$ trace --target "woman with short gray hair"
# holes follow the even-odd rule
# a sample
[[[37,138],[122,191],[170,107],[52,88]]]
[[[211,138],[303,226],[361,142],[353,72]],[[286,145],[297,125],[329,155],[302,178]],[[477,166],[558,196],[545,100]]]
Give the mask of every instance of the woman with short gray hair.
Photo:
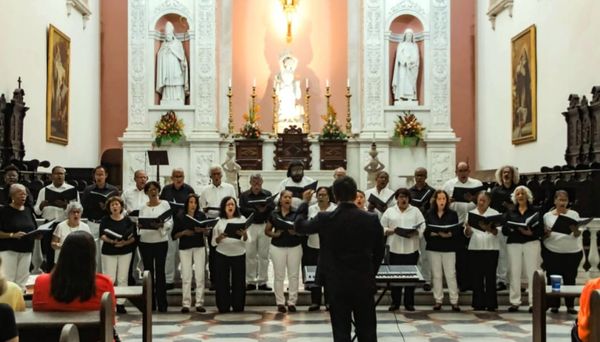
[[[79,202],[73,201],[67,204],[65,211],[67,216],[67,219],[58,224],[53,234],[51,245],[55,252],[54,262],[57,262],[61,250],[62,244],[68,235],[73,232],[79,230],[85,231],[91,234],[89,226],[85,223],[80,221],[83,210],[82,206]]]

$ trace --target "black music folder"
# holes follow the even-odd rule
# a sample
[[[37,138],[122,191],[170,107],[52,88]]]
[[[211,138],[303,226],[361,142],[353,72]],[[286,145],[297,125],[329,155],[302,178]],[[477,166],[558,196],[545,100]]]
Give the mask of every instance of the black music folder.
[[[276,194],[263,198],[264,199],[248,200],[246,203],[249,205],[255,205],[259,206],[266,205],[274,200],[274,198],[278,195],[276,192]]]
[[[433,190],[431,189],[427,189],[427,191],[419,198],[411,198],[411,205],[419,207],[420,206],[425,202],[429,201],[430,198],[433,193]]]
[[[57,220],[53,220],[39,226],[34,230],[27,233],[22,237],[27,238],[36,238],[40,236],[40,235],[44,235],[52,232],[54,228],[59,222],[55,221]]]
[[[554,232],[570,235],[572,233],[571,226],[574,226],[578,228],[586,225],[594,219],[592,218],[582,218],[578,220],[562,214],[557,217],[557,218],[554,224],[551,229]]]
[[[314,182],[307,185],[303,187],[289,186],[285,186],[285,190],[292,192],[292,197],[301,198],[302,198],[303,193],[307,190],[311,190],[316,191],[318,183],[318,181],[314,181]]]
[[[159,229],[167,220],[171,218],[172,214],[172,210],[168,210],[159,216],[160,217],[152,218],[138,217],[138,224],[140,229],[155,230]]]
[[[468,215],[468,223],[471,228],[486,232],[486,229],[481,225],[493,225],[497,227],[501,225],[504,220],[501,214],[489,216],[484,216],[476,214],[469,212]]]
[[[525,219],[525,221],[523,222],[507,221],[506,223],[510,230],[515,231],[513,230],[517,230],[520,228],[525,228],[534,227],[539,224],[539,213],[536,212],[536,213]]]
[[[88,195],[91,198],[89,199],[95,201],[93,202],[98,202],[105,203],[106,201],[109,197],[118,195],[118,190],[114,190],[107,193],[106,194],[95,191],[90,191]]]
[[[427,228],[428,228],[433,232],[439,233],[440,232],[448,232],[455,229],[459,229],[462,230],[464,223],[460,222],[459,223],[447,225],[439,225],[427,224]]]
[[[282,230],[280,231],[287,230],[293,230],[294,228],[294,221],[290,221],[282,219],[278,217],[275,217],[277,221],[277,223],[278,224],[274,225],[275,231]]]
[[[133,232],[129,230],[124,234],[120,234],[108,228],[107,228],[103,230],[103,234],[107,235],[108,236],[113,239],[122,241],[123,240],[128,240],[133,236]]]
[[[254,216],[253,212],[251,215],[249,215],[245,222],[237,223],[227,223],[224,232],[229,238],[241,239],[241,237],[237,233],[238,230],[244,230],[248,228],[252,223]]]
[[[189,225],[196,227],[204,228],[208,228],[212,229],[212,228],[219,220],[219,218],[210,219],[202,220],[200,221],[189,215],[185,215],[184,219],[186,220]]]
[[[418,232],[418,228],[424,223],[422,222],[419,223],[414,225],[410,228],[401,227],[397,227],[394,229],[394,233],[402,237],[409,238],[413,237],[414,232]]]
[[[382,213],[386,210],[387,210],[389,203],[393,201],[395,193],[393,193],[385,202],[380,199],[380,198],[373,194],[370,194],[369,198],[367,200],[369,203],[373,205],[376,209]]]
[[[77,190],[74,188],[72,188],[59,192],[46,188],[45,189],[45,199],[50,206],[58,206],[57,203],[59,201],[63,201],[67,203],[71,201],[77,200]]]
[[[455,186],[453,191],[453,195],[452,198],[457,202],[467,202],[465,203],[471,202],[475,200],[475,198],[471,199],[473,200],[468,200],[464,197],[468,194],[472,194],[470,195],[474,196],[481,191],[486,190],[486,188],[484,185],[472,188],[467,188]]]
[[[139,217],[139,210],[134,210],[132,211],[127,214],[128,216],[136,218]]]

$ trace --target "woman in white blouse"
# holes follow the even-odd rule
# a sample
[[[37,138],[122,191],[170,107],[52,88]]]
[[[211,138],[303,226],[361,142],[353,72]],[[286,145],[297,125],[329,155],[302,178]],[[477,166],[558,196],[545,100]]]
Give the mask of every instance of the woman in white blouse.
[[[568,193],[563,190],[557,190],[554,196],[554,202],[555,208],[545,214],[543,218],[544,224],[544,233],[542,254],[544,267],[548,278],[548,284],[550,275],[562,275],[564,285],[575,285],[577,270],[583,256],[583,252],[581,232],[576,226],[572,226],[570,235],[552,231],[553,226],[559,216],[563,215],[576,220],[580,218],[578,212],[566,208],[569,201]],[[549,298],[547,302],[553,313],[557,313],[560,306],[560,298]],[[577,310],[574,309],[574,298],[565,298],[565,303],[568,314],[577,314]]]
[[[495,225],[482,222],[477,223],[482,230],[470,226],[467,219],[464,231],[465,236],[470,238],[468,249],[468,258],[470,262],[471,279],[473,291],[472,300],[472,307],[476,310],[486,310],[492,312],[497,309],[496,273],[499,255],[499,241],[498,229]],[[491,196],[489,192],[481,191],[477,196],[476,208],[468,212],[467,218],[471,218],[472,214],[484,217],[499,215],[499,212],[494,209],[490,208]]]
[[[317,203],[308,207],[308,218],[314,218],[320,211],[332,211],[336,208],[335,204],[331,202],[331,199],[329,187],[321,186],[316,190]],[[302,264],[316,266],[318,261],[320,245],[318,234],[310,234],[307,239],[306,246],[303,251],[302,260]],[[320,308],[322,296],[322,284],[318,283],[320,278],[317,275],[316,284],[310,288],[311,294],[311,304],[308,309],[308,311],[318,311]],[[328,306],[327,295],[325,291],[325,305]]]
[[[168,201],[158,199],[161,187],[159,183],[155,181],[149,181],[144,187],[144,191],[150,200],[140,208],[138,224],[139,226],[139,247],[145,270],[149,271],[153,278],[154,289],[152,307],[154,311],[157,306],[159,312],[166,312],[168,306],[166,292],[165,266],[168,247],[168,237],[173,226],[173,221],[171,217],[156,225],[158,229],[145,229],[142,223],[143,219],[155,219],[171,210]]]
[[[51,245],[55,252],[54,260],[57,262],[62,244],[69,233],[78,230],[82,230],[91,234],[89,226],[85,223],[80,221],[83,210],[83,208],[79,202],[72,201],[68,204],[65,210],[66,211],[67,219],[58,224],[53,234]]]
[[[246,244],[250,239],[246,229],[240,229],[235,232],[236,236],[230,236],[224,232],[228,223],[244,223],[247,219],[240,214],[235,198],[227,196],[222,199],[220,206],[220,219],[214,228],[212,236],[212,245],[216,247],[215,264],[215,278],[216,282],[215,293],[216,304],[219,312],[224,313],[231,311],[238,312],[244,311],[245,301],[245,290],[246,286],[245,282],[246,266],[245,262]]]
[[[405,188],[401,188],[396,191],[395,196],[397,204],[385,211],[381,218],[381,224],[384,229],[384,233],[387,238],[386,244],[389,246],[389,263],[392,265],[416,265],[419,258],[419,253],[420,239],[423,234],[422,224],[425,220],[420,210],[416,207],[410,205],[411,195],[409,190]],[[406,311],[414,311],[414,287],[405,287],[404,294],[404,306]],[[392,304],[388,310],[395,311],[399,309],[400,304],[402,297],[402,291],[403,287],[393,287],[391,292],[392,300]],[[403,231],[399,235],[395,229],[400,227]]]

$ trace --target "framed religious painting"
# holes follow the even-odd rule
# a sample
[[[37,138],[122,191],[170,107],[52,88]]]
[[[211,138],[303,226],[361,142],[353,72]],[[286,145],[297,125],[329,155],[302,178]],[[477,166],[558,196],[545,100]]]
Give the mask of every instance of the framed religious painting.
[[[68,144],[69,112],[70,76],[70,38],[51,24],[48,31],[47,86],[46,129],[46,141],[57,143],[65,145]]]
[[[516,145],[537,140],[537,86],[536,53],[536,26],[532,25],[517,35],[512,39],[511,58],[512,66],[511,70],[512,80],[512,143]]]

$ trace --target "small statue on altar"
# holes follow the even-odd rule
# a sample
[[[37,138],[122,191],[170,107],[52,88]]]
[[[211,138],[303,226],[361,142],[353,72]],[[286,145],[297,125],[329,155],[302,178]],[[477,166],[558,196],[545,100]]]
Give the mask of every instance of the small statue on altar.
[[[394,105],[398,105],[401,102],[408,101],[417,102],[417,80],[419,72],[419,50],[418,46],[415,42],[413,30],[406,29],[401,40],[398,45],[396,52],[392,82],[392,90],[394,101]]]
[[[168,21],[165,26],[165,36],[157,55],[156,80],[156,92],[161,93],[160,105],[184,105],[186,96],[189,92],[189,87],[188,66],[183,45],[175,36],[174,27],[172,23]]]
[[[364,168],[368,175],[367,178],[367,188],[371,188],[375,187],[376,183],[376,176],[378,172],[382,171],[385,167],[385,165],[379,161],[377,157],[378,153],[375,142],[371,143],[371,150],[368,152],[372,159],[368,163]]]
[[[296,103],[301,97],[300,81],[295,79],[294,73],[296,69],[298,61],[295,57],[288,53],[280,59],[280,71],[275,77],[274,84],[274,88],[278,101],[278,110],[277,112],[279,125],[278,126],[278,133],[283,132],[283,129],[293,125],[298,127],[302,127],[303,121],[304,110],[303,106]]]
[[[235,157],[235,153],[232,142],[230,143],[226,155],[227,155],[227,159],[222,165],[225,175],[226,182],[234,186],[234,188],[238,189],[238,181],[239,171],[241,170],[241,166],[236,162]]]

